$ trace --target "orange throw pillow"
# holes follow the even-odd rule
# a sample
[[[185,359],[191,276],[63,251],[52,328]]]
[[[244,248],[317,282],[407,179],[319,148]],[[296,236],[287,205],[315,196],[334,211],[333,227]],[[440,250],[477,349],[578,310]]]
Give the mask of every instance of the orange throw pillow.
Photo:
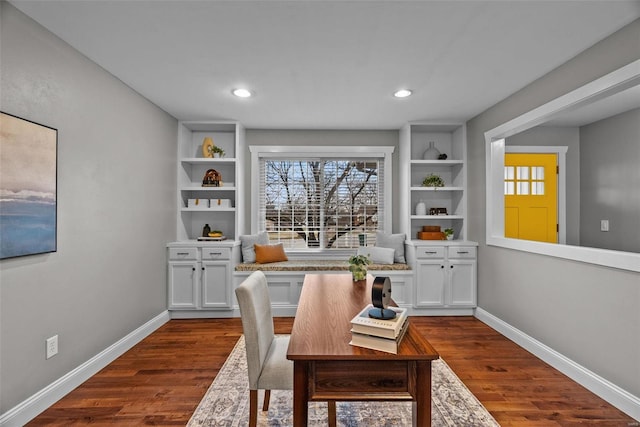
[[[285,253],[283,243],[268,245],[262,245],[256,244],[254,245],[256,256],[256,262],[261,264],[284,261],[287,261],[288,259]]]

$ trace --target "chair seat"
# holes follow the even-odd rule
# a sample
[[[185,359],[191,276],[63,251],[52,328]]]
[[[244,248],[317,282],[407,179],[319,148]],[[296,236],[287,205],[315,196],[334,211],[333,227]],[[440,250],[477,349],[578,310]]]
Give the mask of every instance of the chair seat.
[[[264,363],[258,382],[258,389],[289,390],[293,389],[293,362],[286,358],[290,338],[287,334],[286,336],[275,336],[272,342],[266,357]]]

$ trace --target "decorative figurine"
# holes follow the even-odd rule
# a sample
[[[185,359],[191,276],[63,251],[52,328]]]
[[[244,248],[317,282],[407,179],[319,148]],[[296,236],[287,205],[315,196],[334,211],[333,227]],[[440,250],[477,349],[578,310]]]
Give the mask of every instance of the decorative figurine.
[[[213,169],[209,169],[205,174],[202,183],[202,187],[222,187],[222,177],[220,173]]]

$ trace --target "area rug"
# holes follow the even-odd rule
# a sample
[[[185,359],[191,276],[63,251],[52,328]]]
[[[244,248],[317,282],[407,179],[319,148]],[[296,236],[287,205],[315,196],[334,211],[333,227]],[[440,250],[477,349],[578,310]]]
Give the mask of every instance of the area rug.
[[[249,396],[244,337],[241,337],[216,377],[188,423],[188,427],[209,426],[243,427],[248,425],[249,407]],[[432,426],[471,426],[475,427],[486,426],[493,427],[499,425],[442,359],[432,362]],[[336,402],[338,426],[347,427],[365,426],[370,427],[412,426],[411,402]],[[275,391],[271,393],[269,412],[262,412],[262,391],[259,396],[258,426],[292,426],[292,391]],[[327,425],[327,406],[325,402],[311,402],[309,406],[309,426],[318,427]]]

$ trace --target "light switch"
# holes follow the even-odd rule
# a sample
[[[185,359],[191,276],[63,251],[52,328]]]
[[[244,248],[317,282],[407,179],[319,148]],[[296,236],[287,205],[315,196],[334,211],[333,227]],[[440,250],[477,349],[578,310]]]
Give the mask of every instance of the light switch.
[[[601,220],[601,225],[600,230],[604,232],[608,232],[609,230],[609,220]]]

